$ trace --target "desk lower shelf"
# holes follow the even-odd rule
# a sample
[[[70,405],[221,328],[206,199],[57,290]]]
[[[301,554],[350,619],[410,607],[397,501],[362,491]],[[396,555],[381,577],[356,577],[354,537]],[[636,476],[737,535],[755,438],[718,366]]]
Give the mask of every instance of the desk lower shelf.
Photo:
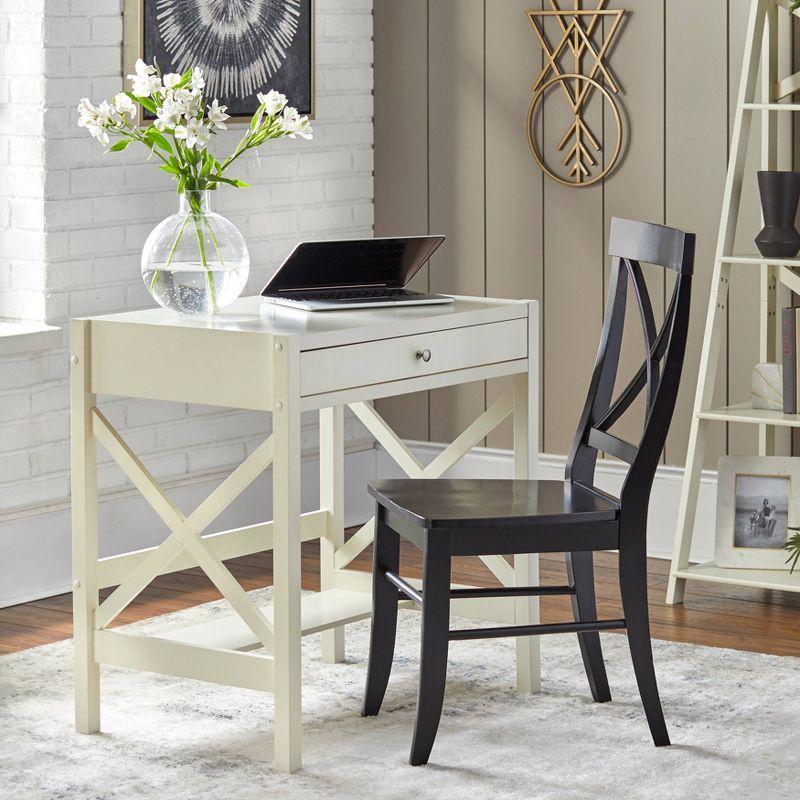
[[[301,615],[302,635],[310,635],[331,628],[368,618],[371,614],[371,594],[363,592],[338,589],[302,595]],[[233,614],[207,622],[162,632],[156,636],[170,641],[210,648],[244,651],[259,648],[261,644],[243,620]],[[261,607],[265,616],[272,622],[272,604]]]
[[[791,575],[788,571],[746,569],[718,567],[714,561],[693,565],[685,569],[676,571],[674,575],[679,578],[717,583],[730,584],[779,591],[787,591],[800,592],[800,570]]]

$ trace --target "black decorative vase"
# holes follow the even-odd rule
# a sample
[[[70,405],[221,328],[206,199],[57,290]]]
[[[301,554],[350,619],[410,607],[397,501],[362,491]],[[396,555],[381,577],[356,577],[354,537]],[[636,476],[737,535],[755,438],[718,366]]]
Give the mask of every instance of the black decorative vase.
[[[800,198],[800,173],[787,171],[759,171],[757,174],[765,226],[755,238],[755,242],[762,256],[773,258],[793,258],[800,250],[800,235],[795,227],[795,220]]]

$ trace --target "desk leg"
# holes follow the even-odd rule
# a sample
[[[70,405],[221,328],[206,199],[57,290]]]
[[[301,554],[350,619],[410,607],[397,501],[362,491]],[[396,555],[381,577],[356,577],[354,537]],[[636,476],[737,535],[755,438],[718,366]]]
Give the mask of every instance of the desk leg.
[[[328,511],[330,515],[327,535],[320,539],[320,582],[322,591],[334,588],[335,551],[344,544],[344,412],[342,406],[320,409],[320,508]],[[321,635],[323,661],[330,663],[344,662],[345,656],[345,630],[343,626],[325,631]]]
[[[91,734],[100,730],[100,701],[99,668],[94,655],[94,620],[99,601],[97,582],[98,536],[97,505],[97,464],[96,443],[92,432],[91,409],[96,405],[96,397],[91,392],[90,365],[89,322],[77,319],[70,324],[70,360],[72,523],[73,617],[75,672],[75,725],[78,732]]]
[[[514,378],[514,467],[515,479],[531,479],[538,452],[538,419],[535,390],[536,371],[519,375]],[[517,690],[522,693],[538,692],[541,688],[539,636],[516,638],[517,660]],[[539,554],[521,554],[514,557],[515,586],[530,586],[539,584]],[[533,624],[539,622],[539,598],[520,597],[515,600],[515,624]]]
[[[274,534],[273,564],[274,578],[274,647],[275,741],[274,764],[276,769],[283,772],[292,772],[300,768],[302,760],[301,621],[300,479],[301,457],[301,435],[297,357],[291,351],[288,339],[276,337],[274,341],[273,366],[273,426],[274,448],[273,482]]]

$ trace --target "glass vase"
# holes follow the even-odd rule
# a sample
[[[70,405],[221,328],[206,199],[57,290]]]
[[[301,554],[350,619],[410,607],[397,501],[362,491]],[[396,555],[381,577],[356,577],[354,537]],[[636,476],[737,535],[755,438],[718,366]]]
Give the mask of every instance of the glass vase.
[[[164,219],[148,236],[141,256],[141,269],[144,282],[150,293],[159,305],[184,314],[199,315],[211,314],[233,302],[243,290],[249,274],[249,253],[242,234],[230,221],[210,209],[210,191],[186,192],[180,195],[178,212]]]

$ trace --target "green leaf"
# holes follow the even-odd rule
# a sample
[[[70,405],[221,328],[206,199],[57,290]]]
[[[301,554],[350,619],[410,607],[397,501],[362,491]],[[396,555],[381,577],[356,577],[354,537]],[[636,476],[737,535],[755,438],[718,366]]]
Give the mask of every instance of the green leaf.
[[[790,573],[793,572],[800,558],[800,532],[795,532],[793,536],[791,536],[785,546],[785,549],[788,554],[787,563],[791,562]],[[789,526],[787,530],[794,531],[798,531],[798,528]],[[798,0],[798,7],[800,7],[800,0]]]
[[[238,179],[232,179],[226,178],[220,175],[215,175],[214,180],[225,184],[239,188],[249,188],[250,185],[246,182]]]
[[[161,170],[173,175],[180,176],[183,174],[181,170],[170,165],[163,164],[159,166]]]
[[[266,106],[263,102],[256,111],[253,116],[250,123],[250,130],[253,131],[257,129],[261,123]]]
[[[111,152],[117,152],[125,150],[130,144],[131,140],[127,139],[123,139],[116,142],[109,147],[106,151],[106,153]]]
[[[151,98],[142,97],[138,97],[134,95],[130,92],[126,92],[126,95],[135,102],[139,103],[142,107],[154,114],[156,113],[156,106]]]
[[[180,81],[172,89],[179,89],[183,88],[189,84],[191,79],[192,73],[192,69],[190,68],[185,71],[182,75]]]
[[[206,149],[205,153],[204,162],[200,173],[202,177],[207,177],[211,172],[214,164],[214,160],[210,153]]]
[[[151,126],[146,130],[145,135],[147,138],[156,144],[163,150],[171,154],[173,151],[169,142],[163,134],[155,128]]]

